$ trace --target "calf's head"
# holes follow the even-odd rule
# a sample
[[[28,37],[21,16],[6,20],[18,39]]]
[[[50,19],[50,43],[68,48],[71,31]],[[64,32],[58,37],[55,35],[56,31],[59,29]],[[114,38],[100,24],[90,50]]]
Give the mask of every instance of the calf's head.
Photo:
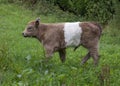
[[[36,21],[29,22],[27,26],[23,32],[24,33],[22,33],[24,37],[36,37],[36,36],[38,32],[39,25],[40,21],[39,17],[38,19],[34,20]]]

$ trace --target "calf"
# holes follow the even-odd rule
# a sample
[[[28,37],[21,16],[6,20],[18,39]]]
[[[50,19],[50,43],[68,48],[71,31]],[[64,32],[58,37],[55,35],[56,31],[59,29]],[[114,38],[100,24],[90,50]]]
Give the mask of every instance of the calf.
[[[98,23],[92,22],[79,22],[57,23],[49,24],[41,23],[39,18],[37,20],[29,22],[26,28],[22,33],[24,37],[33,37],[38,39],[43,45],[45,49],[46,57],[48,58],[52,56],[54,52],[58,51],[59,53],[60,58],[63,63],[65,61],[66,53],[66,48],[69,47],[74,47],[74,51],[75,50],[81,45],[86,48],[88,49],[88,51],[87,55],[83,58],[82,63],[82,64],[86,62],[90,57],[92,57],[94,61],[94,64],[97,64],[99,59],[98,54],[98,44],[101,34],[102,30],[100,25]]]

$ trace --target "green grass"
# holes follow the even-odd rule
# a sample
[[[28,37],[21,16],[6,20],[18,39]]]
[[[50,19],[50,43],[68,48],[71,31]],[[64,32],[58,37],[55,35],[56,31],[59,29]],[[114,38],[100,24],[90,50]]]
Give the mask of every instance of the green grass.
[[[42,22],[64,22],[64,19],[60,20],[56,15],[49,15],[45,16],[41,14],[41,15],[37,16],[35,12],[24,8],[24,7],[13,4],[7,4],[0,3],[0,86],[100,86],[101,81],[102,81],[99,77],[102,72],[102,68],[106,67],[107,68],[105,69],[110,68],[110,74],[107,72],[103,74],[107,78],[103,81],[107,80],[111,80],[108,83],[112,86],[119,86],[120,84],[120,53],[120,34],[115,34],[120,32],[119,30],[113,30],[116,28],[111,28],[109,27],[103,31],[103,34],[101,38],[100,45],[100,54],[101,56],[99,64],[97,67],[94,67],[92,58],[84,65],[80,65],[83,56],[87,53],[86,49],[85,49],[81,47],[73,53],[73,49],[67,49],[67,58],[65,63],[61,63],[57,52],[47,63],[44,56],[44,51],[43,47],[39,42],[38,40],[30,38],[24,38],[21,34],[25,27],[28,21],[34,20],[38,17],[40,17]],[[104,85],[107,86],[109,85]]]

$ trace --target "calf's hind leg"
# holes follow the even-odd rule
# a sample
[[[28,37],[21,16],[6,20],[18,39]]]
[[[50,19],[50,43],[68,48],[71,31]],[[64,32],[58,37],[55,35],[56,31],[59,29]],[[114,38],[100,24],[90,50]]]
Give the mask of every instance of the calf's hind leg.
[[[90,51],[90,55],[93,59],[94,60],[94,64],[97,65],[98,63],[99,58],[98,53],[98,48],[91,48]]]
[[[97,66],[99,58],[98,53],[98,49],[97,48],[94,48],[90,49],[90,50],[86,56],[82,59],[82,63],[83,65],[86,61],[87,63],[87,61],[91,56],[93,58],[95,66],[96,64]]]
[[[90,57],[90,52],[88,52],[86,56],[83,58],[81,63],[84,64]]]
[[[89,42],[91,43],[89,44],[87,44],[83,46],[89,50],[89,51],[87,55],[83,58],[82,63],[83,65],[91,56],[93,58],[95,66],[96,64],[97,66],[99,58],[98,53],[98,42],[97,41],[94,43]]]

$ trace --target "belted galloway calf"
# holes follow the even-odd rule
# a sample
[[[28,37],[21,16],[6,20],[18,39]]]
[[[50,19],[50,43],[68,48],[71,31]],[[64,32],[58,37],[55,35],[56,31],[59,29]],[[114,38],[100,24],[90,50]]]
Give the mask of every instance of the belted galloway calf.
[[[45,49],[45,53],[47,58],[51,57],[55,51],[59,52],[59,55],[62,62],[64,62],[66,57],[66,48],[69,47],[74,47],[74,51],[75,50],[81,45],[86,48],[88,49],[88,51],[87,55],[83,58],[82,63],[82,64],[84,63],[91,57],[93,58],[95,66],[97,64],[99,59],[98,52],[98,45],[102,30],[101,26],[97,23],[93,22],[75,22],[57,23],[48,23],[50,24],[42,23],[41,24],[40,19],[37,19],[34,21],[29,22],[27,26],[23,32],[24,33],[22,33],[24,37],[33,37],[38,39],[43,45]]]

